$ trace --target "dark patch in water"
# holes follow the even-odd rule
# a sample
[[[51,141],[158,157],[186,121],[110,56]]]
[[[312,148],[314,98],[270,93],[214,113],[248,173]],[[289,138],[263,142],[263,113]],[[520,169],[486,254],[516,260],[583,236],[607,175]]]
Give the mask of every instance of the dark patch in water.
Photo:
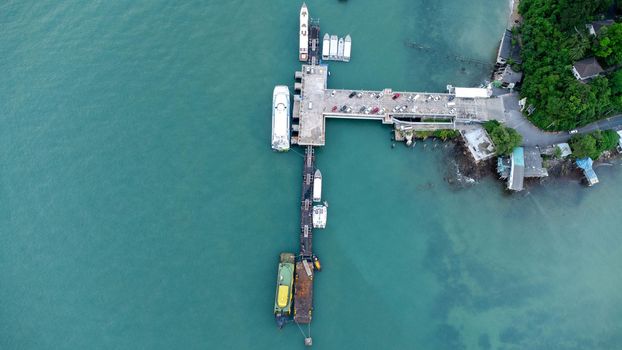
[[[484,334],[486,333],[479,335],[478,344],[480,348],[480,349],[487,350],[491,349],[491,345],[490,340],[488,334]]]
[[[439,345],[438,349],[457,350],[462,349],[466,349],[466,345],[463,343],[462,338],[459,331],[454,327],[447,324],[444,324],[437,327],[435,334],[435,341],[434,343]]]

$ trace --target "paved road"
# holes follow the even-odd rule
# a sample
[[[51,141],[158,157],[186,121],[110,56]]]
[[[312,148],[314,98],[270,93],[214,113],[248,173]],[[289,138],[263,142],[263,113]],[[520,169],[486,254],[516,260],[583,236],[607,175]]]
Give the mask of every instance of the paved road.
[[[545,146],[568,141],[570,137],[569,132],[549,132],[543,131],[531,123],[520,111],[518,104],[518,94],[513,93],[502,96],[505,109],[506,125],[515,129],[523,136],[523,144],[526,146]],[[579,129],[579,133],[586,133],[598,130],[602,130],[611,129],[618,130],[622,129],[622,115],[618,115],[588,125]]]

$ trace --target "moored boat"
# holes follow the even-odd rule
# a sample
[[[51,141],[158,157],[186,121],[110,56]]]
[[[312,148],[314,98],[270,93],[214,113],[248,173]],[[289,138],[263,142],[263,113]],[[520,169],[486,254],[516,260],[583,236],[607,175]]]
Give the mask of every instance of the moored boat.
[[[337,57],[340,59],[342,59],[344,54],[344,39],[340,37],[338,40],[338,46]]]
[[[290,95],[288,87],[283,85],[274,87],[273,96],[272,125],[272,149],[280,152],[288,151],[290,147]]]
[[[330,38],[330,42],[329,55],[331,59],[332,59],[336,58],[338,51],[338,37],[335,35],[331,35]]]
[[[295,256],[291,253],[281,253],[278,269],[278,275],[277,279],[275,300],[274,307],[275,320],[279,328],[282,328],[287,320],[291,315],[291,311],[293,296],[293,290],[295,263]]]
[[[317,169],[314,174],[313,191],[313,201],[318,203],[321,199],[322,189],[322,175],[319,169]]]
[[[320,228],[322,229],[326,227],[327,217],[327,206],[323,205],[317,205],[313,206],[313,212],[312,216],[313,226],[315,228]]]
[[[307,6],[304,2],[300,11],[300,19],[299,42],[299,60],[305,62],[307,61],[308,57],[308,49],[309,41],[308,37],[309,29],[309,19]]]
[[[330,48],[330,37],[328,33],[326,33],[323,38],[322,49],[322,58],[323,60],[327,60],[329,58]]]
[[[314,266],[316,270],[321,271],[321,264],[319,258],[315,255],[313,255],[313,260]]]
[[[346,62],[348,62],[350,61],[351,53],[351,38],[349,34],[345,37],[344,44],[343,60]]]

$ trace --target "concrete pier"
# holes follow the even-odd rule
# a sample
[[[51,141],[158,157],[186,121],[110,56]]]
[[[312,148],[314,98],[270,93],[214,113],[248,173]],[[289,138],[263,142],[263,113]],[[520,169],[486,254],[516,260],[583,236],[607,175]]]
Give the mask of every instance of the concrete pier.
[[[461,129],[468,129],[471,124],[484,122],[493,119],[502,119],[504,114],[503,100],[496,98],[463,98],[451,93],[437,93],[396,91],[385,89],[381,91],[361,90],[327,89],[328,65],[303,65],[301,71],[295,74],[300,78],[294,97],[294,123],[299,122],[298,132],[291,141],[300,145],[324,146],[326,138],[325,119],[330,118],[376,120],[384,124],[407,125],[416,130]]]

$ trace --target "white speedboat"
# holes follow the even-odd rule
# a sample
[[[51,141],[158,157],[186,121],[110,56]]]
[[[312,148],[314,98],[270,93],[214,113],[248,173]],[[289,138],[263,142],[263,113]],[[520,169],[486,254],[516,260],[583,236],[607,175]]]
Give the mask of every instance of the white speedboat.
[[[283,85],[274,87],[273,98],[272,125],[272,149],[280,152],[288,151],[290,147],[290,95],[288,87]]]
[[[319,169],[317,169],[314,174],[313,189],[313,202],[317,202],[321,201],[322,189],[322,175]]]

